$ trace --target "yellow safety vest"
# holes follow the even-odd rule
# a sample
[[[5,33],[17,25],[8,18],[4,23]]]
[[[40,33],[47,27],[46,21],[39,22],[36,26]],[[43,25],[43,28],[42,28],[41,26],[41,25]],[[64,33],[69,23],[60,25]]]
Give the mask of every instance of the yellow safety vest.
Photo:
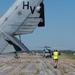
[[[55,52],[57,51],[53,52],[53,59],[58,59],[59,57],[59,52]]]

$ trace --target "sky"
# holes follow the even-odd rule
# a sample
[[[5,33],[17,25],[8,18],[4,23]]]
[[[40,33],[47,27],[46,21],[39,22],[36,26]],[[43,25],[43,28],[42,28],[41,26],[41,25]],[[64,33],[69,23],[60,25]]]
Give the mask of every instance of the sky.
[[[22,38],[22,41],[30,50],[35,49],[37,49],[46,46],[50,46],[52,50],[53,49],[60,49],[75,50],[75,0],[44,0],[45,10],[45,27],[40,27],[42,28],[37,27],[33,33],[31,34],[22,35],[21,40]],[[6,11],[14,2],[16,0],[0,0],[0,16],[2,16]]]

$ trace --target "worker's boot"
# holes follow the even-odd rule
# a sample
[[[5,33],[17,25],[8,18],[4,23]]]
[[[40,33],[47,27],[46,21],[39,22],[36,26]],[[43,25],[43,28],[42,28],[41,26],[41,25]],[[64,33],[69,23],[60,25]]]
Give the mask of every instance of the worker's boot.
[[[57,64],[56,66],[53,67],[56,68],[57,68]]]

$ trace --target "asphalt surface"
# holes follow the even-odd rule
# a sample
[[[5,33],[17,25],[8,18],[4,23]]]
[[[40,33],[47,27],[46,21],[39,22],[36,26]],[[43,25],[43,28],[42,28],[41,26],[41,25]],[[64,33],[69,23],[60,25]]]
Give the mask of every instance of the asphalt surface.
[[[57,69],[54,69],[53,64],[53,59],[51,58],[43,58],[43,57],[39,55],[35,55],[23,54],[19,54],[20,56],[21,57],[17,59],[13,58],[13,54],[12,56],[10,55],[6,55],[0,56],[0,75],[75,75],[75,60],[73,59],[62,58],[62,56],[59,60]]]

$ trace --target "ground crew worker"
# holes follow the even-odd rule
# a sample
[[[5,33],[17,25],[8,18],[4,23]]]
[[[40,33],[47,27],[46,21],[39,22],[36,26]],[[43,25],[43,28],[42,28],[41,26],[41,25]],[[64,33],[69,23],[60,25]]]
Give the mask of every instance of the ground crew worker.
[[[58,61],[60,53],[58,50],[54,50],[52,54],[53,56],[54,64],[54,68],[57,68]]]

